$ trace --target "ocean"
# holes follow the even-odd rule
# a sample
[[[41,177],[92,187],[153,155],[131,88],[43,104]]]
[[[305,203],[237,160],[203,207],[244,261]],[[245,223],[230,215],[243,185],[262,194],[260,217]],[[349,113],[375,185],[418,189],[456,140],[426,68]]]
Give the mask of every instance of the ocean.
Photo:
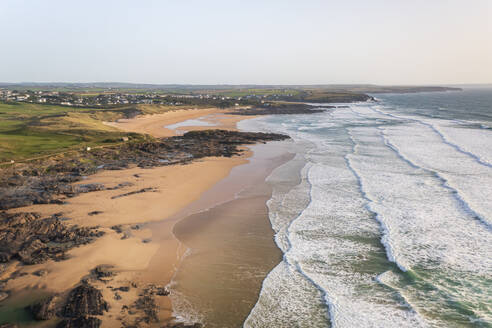
[[[238,126],[243,130],[276,132],[291,135],[293,142],[290,151],[296,155],[293,159],[274,170],[267,180],[274,190],[267,205],[276,243],[283,253],[283,259],[268,275],[264,282],[257,302],[244,323],[246,327],[492,327],[492,88],[468,89],[460,92],[447,92],[375,95],[377,102],[343,104],[319,114],[270,116],[243,121]]]

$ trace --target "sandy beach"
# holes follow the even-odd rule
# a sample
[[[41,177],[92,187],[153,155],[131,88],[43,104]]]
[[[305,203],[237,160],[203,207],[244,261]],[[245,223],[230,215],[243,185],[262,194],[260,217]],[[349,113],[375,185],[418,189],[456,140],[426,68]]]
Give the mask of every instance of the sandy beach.
[[[171,296],[176,314],[191,322],[200,321],[210,328],[229,327],[240,327],[258,299],[258,295],[265,277],[281,260],[282,254],[272,238],[274,234],[268,215],[267,202],[272,192],[271,186],[265,180],[275,168],[291,159],[293,155],[288,152],[289,142],[272,142],[251,146],[253,155],[247,164],[234,167],[228,176],[203,193],[200,199],[187,206],[181,215],[185,216],[175,224],[173,230],[175,236],[186,246],[187,254],[183,259],[173,279]],[[224,201],[217,204],[217,198]],[[148,269],[153,270],[153,262]]]
[[[245,119],[245,116],[225,114],[231,109],[206,108],[201,109],[183,109],[171,111],[160,114],[138,116],[131,119],[121,119],[116,122],[105,122],[104,124],[129,132],[146,133],[156,137],[167,137],[177,135],[189,130],[198,130],[209,129],[214,127],[228,130],[232,130],[236,129],[236,123],[241,120]],[[193,120],[201,118],[205,122],[212,124],[212,127],[199,125],[195,126],[191,125],[184,127],[178,127],[174,129],[169,127],[175,124],[189,120]]]
[[[60,262],[50,261],[42,264],[27,266],[13,266],[11,270],[20,270],[24,273],[18,278],[9,280],[7,288],[17,295],[27,290],[39,291],[40,295],[65,292],[75,286],[98,265],[110,265],[115,275],[110,281],[94,281],[94,285],[101,290],[110,307],[109,313],[101,317],[104,327],[120,327],[122,322],[132,323],[138,315],[138,310],[133,315],[120,309],[126,307],[131,308],[142,291],[149,285],[165,286],[169,284],[188,246],[182,244],[173,234],[173,229],[177,221],[189,215],[228,201],[243,189],[247,177],[236,176],[235,181],[226,188],[217,188],[203,196],[220,181],[227,177],[235,167],[247,163],[252,151],[246,151],[243,155],[231,158],[219,157],[210,157],[184,165],[175,165],[145,169],[134,167],[118,171],[104,170],[78,183],[101,183],[108,187],[121,185],[118,189],[90,192],[71,198],[68,204],[35,205],[16,209],[11,212],[38,212],[47,216],[57,213],[70,219],[70,223],[88,227],[97,226],[106,234],[93,243],[73,249],[68,254],[70,259]],[[189,120],[191,124],[197,119],[203,120],[214,128],[235,129],[238,121],[249,117],[225,114],[226,110],[210,109],[182,110],[108,123],[122,130],[149,134],[156,137],[178,135],[190,130],[212,128],[208,126],[196,126],[185,124],[172,130],[164,127]],[[158,316],[161,325],[173,319],[171,299],[165,295],[157,299],[160,310]],[[120,286],[132,287],[127,293],[115,293],[113,289]],[[260,201],[259,208],[264,208],[267,192]],[[20,299],[13,298],[5,303],[7,307]],[[40,270],[48,272],[42,276],[32,274]],[[264,175],[253,174],[257,179],[264,180]],[[149,191],[130,194],[141,189]]]

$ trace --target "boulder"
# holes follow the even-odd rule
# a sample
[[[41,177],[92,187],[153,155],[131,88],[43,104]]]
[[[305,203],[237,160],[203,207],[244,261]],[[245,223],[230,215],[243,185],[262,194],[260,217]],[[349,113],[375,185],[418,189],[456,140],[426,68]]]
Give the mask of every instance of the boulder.
[[[40,269],[40,270],[35,271],[31,274],[41,277],[44,276],[48,274],[48,271],[47,270]]]
[[[5,292],[0,292],[0,302],[8,298],[9,296],[9,294]]]
[[[58,296],[54,295],[38,303],[31,305],[29,309],[33,316],[37,320],[48,320],[54,317],[57,309],[57,303],[59,300]]]
[[[107,282],[108,281],[112,280],[112,278],[115,274],[115,272],[113,270],[113,266],[111,265],[98,265],[93,271],[96,276],[99,280]]]

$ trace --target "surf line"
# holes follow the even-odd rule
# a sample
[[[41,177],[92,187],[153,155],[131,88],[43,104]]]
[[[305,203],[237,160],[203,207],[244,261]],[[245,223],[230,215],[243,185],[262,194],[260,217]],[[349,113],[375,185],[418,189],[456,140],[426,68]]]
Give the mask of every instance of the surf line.
[[[306,180],[309,186],[309,200],[307,205],[288,225],[285,231],[286,234],[287,248],[283,256],[283,261],[291,267],[292,267],[321,293],[322,299],[322,303],[326,305],[328,309],[327,318],[333,325],[333,319],[335,314],[334,309],[334,305],[329,300],[329,296],[328,292],[304,271],[298,261],[289,258],[288,253],[293,249],[293,245],[289,236],[292,234],[291,228],[294,223],[301,218],[312,203],[312,191],[313,187],[312,183],[309,178],[309,174],[312,167],[312,163],[307,163]]]
[[[398,261],[395,254],[390,241],[390,229],[384,220],[377,211],[374,210],[371,206],[374,202],[364,189],[363,181],[362,177],[353,166],[350,159],[350,155],[356,155],[358,146],[349,128],[345,128],[352,144],[352,153],[347,153],[344,157],[347,167],[352,173],[357,181],[360,193],[365,202],[365,207],[368,212],[372,214],[374,218],[380,225],[382,231],[381,242],[385,249],[387,258],[389,261],[395,263],[398,269],[405,273],[411,270]],[[386,286],[396,292],[407,308],[416,315],[417,320],[424,326],[426,325],[421,314],[410,302],[401,291],[389,286],[380,279],[384,272],[376,276],[375,280],[380,284]]]
[[[477,155],[460,147],[460,146],[452,142],[440,131],[434,125],[415,118],[398,116],[393,114],[387,113],[375,108],[368,107],[373,111],[383,115],[389,116],[398,119],[402,119],[412,121],[428,127],[436,133],[444,143],[455,149],[457,151],[471,158],[479,164],[487,167],[492,168],[492,164],[484,160]]]
[[[460,194],[458,190],[451,186],[446,178],[445,178],[438,172],[418,165],[412,161],[400,151],[400,149],[391,142],[388,137],[384,129],[380,127],[376,127],[379,131],[384,144],[390,149],[401,159],[408,164],[414,168],[422,170],[432,175],[441,182],[442,187],[448,190],[453,196],[460,206],[461,209],[468,215],[476,219],[488,229],[489,231],[492,230],[492,225],[483,217],[478,213],[472,209],[470,205],[466,202]]]
[[[386,251],[387,257],[389,261],[395,263],[401,271],[405,272],[409,269],[402,264],[397,261],[395,256],[394,251],[389,240],[390,230],[386,223],[381,217],[378,212],[372,209],[370,205],[374,202],[367,194],[364,188],[362,178],[361,176],[353,166],[350,159],[350,155],[355,155],[357,151],[357,144],[351,133],[347,127],[346,129],[347,133],[352,144],[352,153],[347,153],[344,157],[347,167],[352,173],[356,179],[362,197],[365,201],[365,207],[368,212],[372,213],[377,222],[379,223],[382,231],[381,243],[382,243]]]

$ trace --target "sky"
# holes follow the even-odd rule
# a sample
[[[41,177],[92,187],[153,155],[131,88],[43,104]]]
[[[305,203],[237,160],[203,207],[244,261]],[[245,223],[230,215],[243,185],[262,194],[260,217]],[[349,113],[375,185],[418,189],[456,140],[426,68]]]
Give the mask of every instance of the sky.
[[[387,84],[441,84],[492,83],[492,0],[296,0],[138,0],[90,0],[78,1],[56,0],[0,0],[0,82],[123,82],[170,84],[337,84],[364,83]]]

